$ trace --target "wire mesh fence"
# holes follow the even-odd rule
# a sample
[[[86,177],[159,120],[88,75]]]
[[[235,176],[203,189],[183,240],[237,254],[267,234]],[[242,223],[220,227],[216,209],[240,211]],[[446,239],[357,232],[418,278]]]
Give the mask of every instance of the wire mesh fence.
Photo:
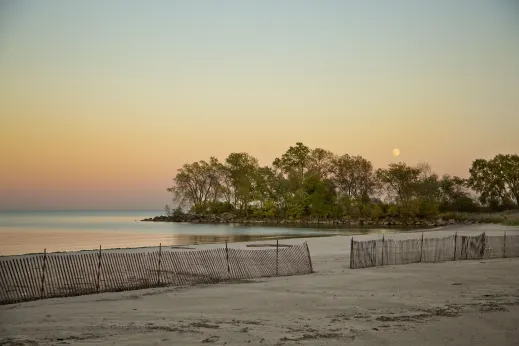
[[[226,247],[219,249],[191,251],[159,251],[144,253],[125,253],[103,252],[100,247],[99,253],[69,254],[47,254],[26,256],[0,260],[0,304],[4,304],[55,297],[73,296],[105,292],[112,292],[164,286],[180,286],[213,283],[230,280],[307,274],[313,272],[310,254],[307,242],[301,245],[277,247],[269,249],[253,250],[235,249]]]
[[[438,262],[458,260],[503,258],[510,257],[519,257],[519,235],[507,236],[505,232],[504,236],[488,236],[483,233],[476,236],[460,236],[456,235],[439,238],[424,238],[410,239],[403,240],[385,239],[361,241],[351,241],[350,264],[351,269],[387,265],[395,265],[422,262]]]

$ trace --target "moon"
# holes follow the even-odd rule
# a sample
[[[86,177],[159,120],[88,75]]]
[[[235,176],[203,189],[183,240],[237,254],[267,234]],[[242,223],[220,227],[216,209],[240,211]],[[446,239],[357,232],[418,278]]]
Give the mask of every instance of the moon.
[[[393,156],[398,157],[400,154],[400,150],[398,148],[394,148],[392,154],[393,152]]]

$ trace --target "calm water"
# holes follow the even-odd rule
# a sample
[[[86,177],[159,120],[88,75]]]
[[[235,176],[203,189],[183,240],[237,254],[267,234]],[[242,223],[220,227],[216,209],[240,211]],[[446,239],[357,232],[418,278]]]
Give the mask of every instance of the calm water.
[[[391,232],[400,231],[395,229],[376,229],[358,228],[294,227],[188,224],[153,222],[140,222],[141,219],[163,214],[159,211],[25,211],[10,212],[0,211],[0,255],[7,255],[42,252],[46,248],[48,252],[81,250],[98,248],[100,244],[104,248],[119,248],[149,246],[154,246],[160,243],[167,245],[181,245],[205,243],[245,241],[283,237],[300,237],[318,235],[329,235],[341,233],[356,234]]]

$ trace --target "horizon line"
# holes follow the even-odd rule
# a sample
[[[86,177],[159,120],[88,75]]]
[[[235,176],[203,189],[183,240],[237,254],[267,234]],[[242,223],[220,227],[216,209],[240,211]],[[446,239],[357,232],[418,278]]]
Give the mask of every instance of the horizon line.
[[[157,211],[160,209],[0,209],[0,212],[14,212],[33,211],[31,212],[38,211],[63,211],[61,212],[70,211]]]

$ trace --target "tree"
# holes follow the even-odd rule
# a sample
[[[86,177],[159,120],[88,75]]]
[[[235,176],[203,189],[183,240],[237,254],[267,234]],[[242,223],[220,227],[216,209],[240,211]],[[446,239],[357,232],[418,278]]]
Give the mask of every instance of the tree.
[[[173,200],[180,206],[187,204],[192,207],[195,206],[204,206],[209,201],[217,200],[219,196],[220,184],[217,170],[219,166],[218,160],[212,157],[209,163],[203,160],[190,164],[185,164],[179,169],[177,174],[173,180],[173,187],[166,189],[173,194]]]
[[[177,210],[165,206],[166,215],[176,215],[183,211],[179,207],[188,206],[191,212],[219,214],[231,212],[247,217],[251,211],[257,217],[300,219],[306,216],[319,219],[328,217],[357,219],[363,216],[374,219],[379,219],[384,216],[408,218],[417,217],[434,217],[440,211],[478,211],[481,207],[471,195],[471,189],[479,194],[479,200],[492,210],[502,210],[519,206],[519,156],[500,154],[489,160],[480,159],[473,161],[468,180],[447,175],[439,177],[427,163],[420,163],[415,166],[410,166],[403,162],[390,164],[387,168],[382,168],[375,171],[370,161],[360,156],[342,155],[338,156],[322,148],[312,149],[298,142],[273,162],[272,166],[260,167],[257,159],[246,153],[231,153],[222,164],[215,157],[183,165],[173,179],[173,186],[168,189],[172,194]],[[389,204],[382,203],[384,198]]]
[[[468,192],[466,190],[466,181],[463,179],[456,176],[450,177],[452,176],[445,174],[447,175],[443,175],[439,182],[440,190],[441,197],[440,197],[442,204],[451,204],[456,200],[460,198],[468,196]]]
[[[331,181],[327,179],[321,179],[319,175],[315,174],[307,176],[304,182],[304,190],[307,196],[306,203],[306,208],[308,215],[319,219],[326,218],[332,214],[333,210],[333,206],[336,198],[335,187]]]
[[[424,180],[430,177],[434,174],[430,165],[426,162],[419,162],[416,166],[416,168],[420,170],[420,179]]]
[[[287,196],[286,203],[286,214],[290,219],[294,219],[296,220],[300,219],[307,214],[307,201],[308,195],[304,189],[300,189]]]
[[[374,191],[376,184],[376,182],[371,162],[360,156],[351,156],[347,154],[336,158],[332,162],[332,170],[331,179],[337,188],[340,195],[348,198],[366,202]]]
[[[471,176],[468,180],[468,185],[473,189],[480,194],[480,201],[484,204],[489,204],[493,201],[503,205],[509,204],[513,198],[519,207],[519,157],[517,154],[513,155],[505,155],[499,154],[490,160],[478,159],[474,161],[469,171]]]
[[[416,194],[416,189],[420,179],[421,169],[410,166],[402,162],[398,163],[391,163],[387,169],[378,169],[376,172],[376,176],[382,187],[386,192],[389,198],[399,203],[408,203]]]
[[[274,171],[270,167],[267,166],[263,167],[256,168],[254,199],[259,201],[261,208],[268,201],[273,201],[277,199],[275,187],[276,187],[276,176]]]
[[[310,149],[301,142],[297,142],[295,147],[291,147],[283,154],[281,158],[276,158],[273,163],[274,166],[280,169],[290,178],[295,179],[299,186],[301,185],[304,179],[305,173],[307,172],[310,162]]]
[[[441,196],[440,178],[437,174],[433,173],[432,169],[429,164],[425,162],[422,162],[416,165],[416,167],[420,172],[418,177],[418,181],[415,186],[416,192],[417,197],[423,200],[433,201],[439,203]]]
[[[227,157],[225,166],[230,178],[231,188],[233,195],[234,206],[238,209],[244,211],[246,217],[248,214],[248,210],[249,204],[252,200],[255,190],[258,166],[258,160],[246,153],[232,153]]]
[[[467,189],[467,182],[462,178],[455,176],[443,175],[439,181],[440,191],[440,210],[443,212],[448,211],[471,212],[477,211],[479,208],[478,204],[471,198]]]
[[[333,170],[333,164],[335,156],[332,152],[319,148],[311,150],[309,158],[308,170],[313,174],[317,175],[320,179],[325,179],[329,177]]]

